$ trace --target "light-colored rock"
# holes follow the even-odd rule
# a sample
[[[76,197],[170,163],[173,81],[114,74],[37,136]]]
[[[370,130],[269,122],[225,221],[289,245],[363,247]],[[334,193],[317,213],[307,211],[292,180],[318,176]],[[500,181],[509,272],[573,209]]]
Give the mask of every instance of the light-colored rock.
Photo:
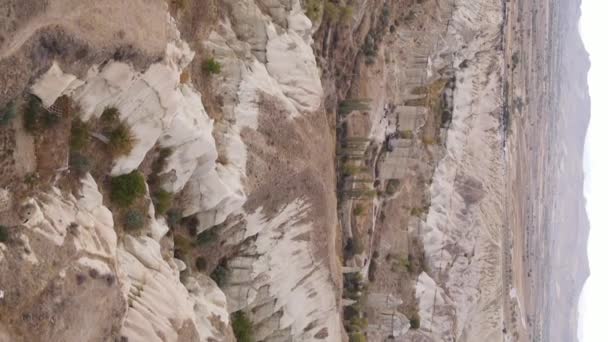
[[[213,282],[202,275],[200,280],[192,279],[188,281],[188,290],[180,281],[179,272],[185,268],[182,261],[166,260],[162,257],[159,241],[163,236],[161,229],[150,237],[145,236],[137,237],[126,235],[123,243],[118,243],[112,219],[112,214],[102,203],[102,197],[91,175],[85,175],[79,197],[65,195],[55,188],[27,201],[28,220],[22,224],[28,234],[23,234],[22,241],[27,242],[29,234],[37,235],[37,247],[41,239],[51,246],[46,250],[38,250],[25,243],[26,248],[32,249],[26,256],[34,261],[37,255],[47,257],[53,248],[64,248],[68,245],[73,246],[80,256],[64,265],[59,277],[64,279],[71,269],[83,270],[84,274],[78,276],[81,282],[94,281],[88,280],[86,274],[95,274],[94,278],[100,278],[111,286],[117,281],[124,301],[129,307],[123,316],[105,318],[122,324],[120,336],[126,336],[131,341],[178,341],[180,336],[191,336],[192,340],[205,341],[209,338],[221,339],[230,334],[228,313],[225,297]],[[152,218],[152,226],[166,226],[164,222]],[[71,294],[78,297],[78,286]],[[74,325],[78,330],[82,325]]]

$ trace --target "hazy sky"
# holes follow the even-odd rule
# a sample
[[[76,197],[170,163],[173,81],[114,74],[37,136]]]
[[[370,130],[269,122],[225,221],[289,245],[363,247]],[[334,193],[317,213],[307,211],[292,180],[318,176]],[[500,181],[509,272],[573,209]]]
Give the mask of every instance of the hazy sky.
[[[578,334],[580,342],[608,342],[608,321],[605,314],[608,307],[608,122],[608,2],[604,0],[582,0],[582,17],[580,23],[580,29],[586,48],[590,55],[591,67],[588,77],[591,100],[591,119],[587,135],[585,147],[585,196],[587,201],[586,206],[591,226],[588,248],[591,275],[585,284],[579,303],[579,325]]]

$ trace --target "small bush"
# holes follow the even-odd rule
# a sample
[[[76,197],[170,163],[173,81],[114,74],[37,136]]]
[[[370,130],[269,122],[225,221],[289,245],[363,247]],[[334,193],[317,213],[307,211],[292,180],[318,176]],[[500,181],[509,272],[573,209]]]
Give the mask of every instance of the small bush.
[[[358,204],[359,205],[356,205],[353,212],[355,216],[359,216],[363,214],[365,209],[364,208],[362,205]]]
[[[123,220],[123,224],[125,229],[131,231],[138,230],[142,228],[144,226],[145,222],[145,218],[143,214],[139,211],[135,210],[128,210],[124,215]]]
[[[110,133],[109,140],[109,148],[111,153],[115,156],[127,155],[132,151],[135,140],[130,129],[127,125],[121,123]]]
[[[311,21],[315,22],[321,19],[321,15],[323,11],[323,1],[321,0],[307,0],[306,3],[306,15]]]
[[[192,242],[189,238],[182,235],[180,235],[176,234],[175,236],[174,234],[174,245],[175,253],[176,257],[182,259],[189,255],[192,250],[193,246]]]
[[[198,218],[194,215],[182,219],[182,224],[187,228],[189,233],[192,237],[196,237],[198,233],[198,228],[200,223]]]
[[[387,181],[386,192],[388,195],[392,195],[396,193],[399,190],[400,186],[400,181],[397,179],[391,179]]]
[[[343,168],[343,173],[347,176],[354,175],[360,173],[361,171],[360,167],[350,163],[346,164],[345,164]]]
[[[410,319],[410,328],[415,330],[420,328],[420,317],[418,313],[414,313]]]
[[[195,262],[195,265],[198,271],[205,271],[207,267],[207,263],[205,258],[201,256],[202,257],[198,257]]]
[[[100,118],[103,123],[110,124],[118,123],[120,120],[120,113],[119,111],[116,107],[110,106],[106,107],[105,107]]]
[[[0,126],[5,126],[9,124],[16,115],[17,111],[15,102],[9,102],[5,108],[1,110],[0,111]]]
[[[219,74],[221,71],[221,64],[213,58],[209,58],[204,61],[202,66],[203,72],[207,73],[208,74]]]
[[[34,96],[30,96],[27,104],[23,114],[23,121],[24,129],[29,132],[32,133],[36,131],[38,127],[38,123],[40,115],[42,109],[41,102],[38,98]]]
[[[212,243],[218,240],[217,228],[210,228],[198,234],[197,239],[197,244],[202,245],[204,245]]]
[[[7,242],[9,238],[9,234],[8,229],[6,226],[2,225],[0,225],[0,242],[4,243]]]
[[[70,146],[73,151],[78,151],[86,147],[88,142],[89,134],[89,128],[87,124],[82,121],[78,118],[77,118],[72,121],[70,141]]]
[[[161,189],[154,192],[153,197],[153,202],[155,207],[156,215],[164,215],[171,208],[173,199],[173,195],[169,192]]]
[[[376,278],[375,279],[375,274],[377,267],[377,263],[375,259],[372,259],[370,262],[368,273],[368,278],[370,282],[374,282]]]
[[[146,194],[146,187],[145,180],[142,174],[137,171],[132,171],[131,173],[112,178],[111,183],[111,192],[110,197],[111,201],[121,206],[126,207],[130,206],[136,199]]]
[[[59,123],[60,119],[60,116],[54,113],[52,113],[44,109],[43,109],[41,117],[44,128],[50,128],[54,126]]]
[[[340,8],[333,3],[328,1],[325,5],[324,9],[324,13],[327,17],[330,23],[334,24],[337,23],[340,18]]]
[[[91,170],[91,164],[88,158],[79,152],[70,152],[69,167],[70,171],[74,173],[77,177],[82,177]]]
[[[210,275],[211,278],[216,282],[219,287],[226,285],[226,284],[229,279],[230,275],[230,271],[228,268],[227,261],[226,259],[222,259],[219,264],[213,271]]]
[[[173,5],[177,8],[177,9],[182,10],[186,7],[187,1],[188,0],[172,0]]]
[[[353,16],[353,8],[350,6],[340,7],[340,21],[342,24],[346,24],[350,22]]]
[[[234,334],[236,338],[237,342],[254,342],[253,329],[253,322],[249,319],[245,313],[241,311],[236,311],[238,312],[233,313],[231,319],[231,323]]]
[[[160,173],[166,168],[168,159],[171,155],[173,151],[169,148],[161,148],[158,153],[157,157],[152,165],[151,170],[154,174],[158,174]]]
[[[399,137],[403,139],[413,139],[414,137],[413,131],[411,130],[405,130],[403,131],[399,131]]]
[[[179,223],[182,219],[182,212],[178,210],[172,209],[167,212],[167,215],[166,220],[168,225],[171,229],[175,229],[177,227]]]
[[[355,332],[349,336],[349,342],[365,342],[367,341],[365,335],[362,334],[364,333],[359,332]]]
[[[339,105],[338,110],[339,114],[344,115],[348,114],[353,111],[357,110],[358,111],[366,111],[370,110],[369,102],[368,100],[360,99],[351,99],[343,101]]]

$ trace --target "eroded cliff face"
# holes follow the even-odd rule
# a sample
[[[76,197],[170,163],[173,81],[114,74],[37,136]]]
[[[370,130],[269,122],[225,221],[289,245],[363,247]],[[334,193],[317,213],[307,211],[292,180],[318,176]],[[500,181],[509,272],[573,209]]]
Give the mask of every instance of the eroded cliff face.
[[[503,69],[502,38],[503,10],[501,2],[444,1],[446,2],[408,4],[404,13],[390,11],[395,7],[388,3],[388,12],[380,12],[378,20],[387,22],[384,32],[372,29],[370,34],[383,35],[378,55],[370,63],[364,55],[355,67],[355,76],[349,98],[371,99],[368,117],[358,118],[364,110],[348,113],[344,118],[344,149],[349,156],[342,164],[353,163],[350,148],[355,140],[363,138],[367,151],[359,165],[372,171],[347,177],[361,182],[371,176],[376,183],[372,187],[383,192],[372,200],[348,195],[342,209],[354,217],[344,219],[353,227],[344,230],[345,239],[359,240],[356,244],[366,246],[346,262],[348,266],[359,267],[370,281],[365,294],[357,300],[367,302],[364,310],[369,326],[366,330],[369,340],[379,341],[391,337],[397,340],[457,341],[499,340],[503,338],[503,311],[508,304],[504,302],[502,275],[504,220],[502,208],[505,194],[502,116]],[[357,120],[368,121],[364,128]],[[355,184],[347,191],[361,187]]]

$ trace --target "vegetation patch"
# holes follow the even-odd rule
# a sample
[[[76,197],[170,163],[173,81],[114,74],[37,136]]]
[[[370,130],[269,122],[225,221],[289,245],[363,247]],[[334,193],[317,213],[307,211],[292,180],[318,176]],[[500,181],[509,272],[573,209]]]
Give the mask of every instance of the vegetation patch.
[[[218,265],[213,271],[210,276],[216,283],[219,287],[226,285],[230,277],[230,271],[228,267],[227,260],[228,259],[223,258]]]
[[[120,114],[119,110],[115,107],[111,106],[107,107],[105,107],[100,118],[103,123],[108,124],[115,124],[119,122],[120,120]]]
[[[354,209],[353,212],[355,216],[359,216],[363,214],[365,210],[364,206],[360,204],[357,204]]]
[[[219,74],[221,71],[221,65],[218,61],[213,58],[207,58],[203,63],[202,65],[202,69],[204,73],[209,74]]]
[[[8,229],[6,226],[2,225],[0,225],[0,242],[4,243],[8,241],[9,239],[9,234]]]
[[[134,201],[142,196],[146,194],[146,186],[144,177],[139,171],[132,171],[131,173],[112,178],[111,183],[111,192],[110,197],[111,201],[123,207],[129,207]]]
[[[358,166],[352,163],[348,163],[343,165],[343,171],[344,175],[348,176],[355,175],[361,172],[361,168]]]
[[[353,14],[353,8],[350,6],[340,6],[328,1],[324,6],[323,12],[329,22],[333,24],[339,23],[345,25],[349,23],[352,18]]]
[[[123,225],[126,230],[131,231],[135,231],[140,229],[144,227],[145,221],[145,217],[143,213],[137,210],[131,209],[124,214],[123,219]]]
[[[306,9],[306,15],[311,21],[316,22],[320,20],[323,12],[324,3],[323,0],[307,0],[305,5]]]
[[[410,320],[410,328],[415,330],[420,328],[420,317],[417,311],[409,318]]]
[[[87,124],[78,118],[74,118],[72,122],[71,131],[70,142],[70,146],[71,150],[75,151],[79,151],[86,147],[88,143],[89,133],[89,128]]]
[[[340,103],[338,109],[338,113],[342,115],[346,115],[353,111],[366,111],[370,110],[369,100],[365,99],[348,99],[350,100],[345,100]]]
[[[58,123],[60,118],[57,114],[49,112],[43,107],[40,99],[35,96],[31,95],[26,105],[23,116],[23,124],[26,131],[30,133],[34,133],[43,128],[49,128],[53,126]]]
[[[5,126],[9,124],[14,118],[16,116],[17,110],[16,106],[17,107],[15,103],[11,101],[4,108],[0,110],[0,126]]]
[[[156,213],[157,216],[166,214],[168,210],[172,207],[173,194],[165,190],[161,189],[154,192],[152,198]]]
[[[219,236],[217,231],[219,230],[215,227],[206,230],[197,235],[197,244],[202,245],[210,244],[211,243],[216,242]]]
[[[386,194],[391,195],[395,194],[399,189],[400,187],[400,181],[397,179],[392,179],[388,180],[386,188]]]
[[[352,333],[354,334],[349,335],[349,342],[365,342],[367,341],[365,336],[363,333],[359,332]]]
[[[119,156],[128,155],[132,151],[135,141],[135,139],[130,128],[126,124],[120,123],[114,130],[110,132],[109,138],[109,142],[108,146],[112,155],[115,156]]]
[[[91,163],[87,157],[78,151],[70,152],[69,165],[69,170],[73,173],[79,178],[83,177],[86,173],[90,171],[92,167]]]
[[[243,311],[240,310],[232,314],[231,319],[231,323],[234,334],[236,338],[237,342],[255,342],[254,336],[253,323]]]
[[[202,272],[206,270],[207,266],[207,262],[205,258],[201,256],[197,258],[195,262],[195,265],[198,271]]]

